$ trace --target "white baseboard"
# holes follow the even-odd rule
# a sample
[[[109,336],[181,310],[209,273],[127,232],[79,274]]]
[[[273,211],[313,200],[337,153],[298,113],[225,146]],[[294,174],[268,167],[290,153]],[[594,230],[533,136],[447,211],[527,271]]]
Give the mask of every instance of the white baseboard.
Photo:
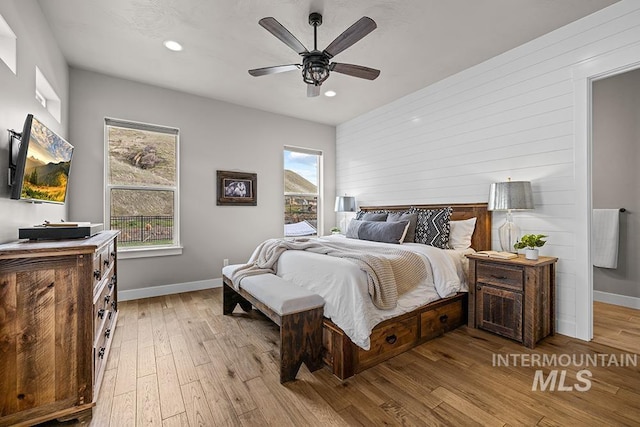
[[[222,278],[213,279],[175,284],[157,286],[135,289],[118,291],[118,301],[126,301],[167,295],[206,289],[210,289],[220,287],[222,286]]]
[[[593,293],[593,297],[594,301],[612,304],[626,307],[636,309],[640,309],[640,298],[627,296],[594,290]]]

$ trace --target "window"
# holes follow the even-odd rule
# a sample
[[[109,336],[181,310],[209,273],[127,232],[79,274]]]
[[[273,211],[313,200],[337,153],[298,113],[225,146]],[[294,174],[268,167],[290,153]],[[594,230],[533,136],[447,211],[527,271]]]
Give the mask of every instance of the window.
[[[321,211],[321,189],[322,151],[293,147],[285,147],[284,152],[284,233],[285,237],[318,235],[322,233],[321,226],[322,222],[318,215]]]
[[[0,14],[0,60],[5,63],[14,74],[16,74],[16,44],[17,38],[15,34],[4,18]]]
[[[35,98],[54,118],[59,124],[61,121],[61,101],[52,86],[38,67],[36,65]]]
[[[118,242],[119,251],[123,252],[124,258],[142,256],[172,255],[181,253],[179,235],[179,192],[178,177],[179,129],[112,119],[105,119],[106,166],[105,222],[112,229],[117,229],[121,231]]]

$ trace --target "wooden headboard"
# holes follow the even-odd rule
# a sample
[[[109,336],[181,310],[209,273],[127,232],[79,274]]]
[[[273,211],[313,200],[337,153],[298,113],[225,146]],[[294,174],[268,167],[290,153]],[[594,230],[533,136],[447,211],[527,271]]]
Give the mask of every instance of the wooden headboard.
[[[477,217],[475,229],[472,238],[472,248],[478,251],[491,249],[491,215],[487,208],[487,203],[472,203],[470,204],[422,204],[404,205],[382,206],[361,206],[359,210],[366,211],[384,210],[391,211],[408,211],[411,207],[423,209],[438,209],[448,207],[453,208],[451,220],[462,220]]]

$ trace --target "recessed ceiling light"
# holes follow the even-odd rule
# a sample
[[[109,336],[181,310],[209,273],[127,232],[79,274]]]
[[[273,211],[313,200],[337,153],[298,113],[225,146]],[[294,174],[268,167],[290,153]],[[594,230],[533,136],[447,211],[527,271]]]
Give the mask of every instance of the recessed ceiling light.
[[[166,48],[172,51],[182,51],[183,49],[182,45],[179,43],[175,41],[171,40],[168,40],[163,43]]]
[[[332,97],[336,96],[336,92],[332,90],[329,90],[325,92],[324,95],[328,97]]]

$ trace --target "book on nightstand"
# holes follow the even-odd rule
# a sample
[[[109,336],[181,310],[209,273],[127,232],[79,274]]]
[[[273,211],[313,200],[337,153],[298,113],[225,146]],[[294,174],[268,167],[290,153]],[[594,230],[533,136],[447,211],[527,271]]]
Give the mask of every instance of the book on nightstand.
[[[489,250],[491,251],[479,251],[475,253],[475,255],[486,256],[490,258],[505,259],[510,259],[517,258],[519,254],[509,252],[501,251],[495,251]]]

